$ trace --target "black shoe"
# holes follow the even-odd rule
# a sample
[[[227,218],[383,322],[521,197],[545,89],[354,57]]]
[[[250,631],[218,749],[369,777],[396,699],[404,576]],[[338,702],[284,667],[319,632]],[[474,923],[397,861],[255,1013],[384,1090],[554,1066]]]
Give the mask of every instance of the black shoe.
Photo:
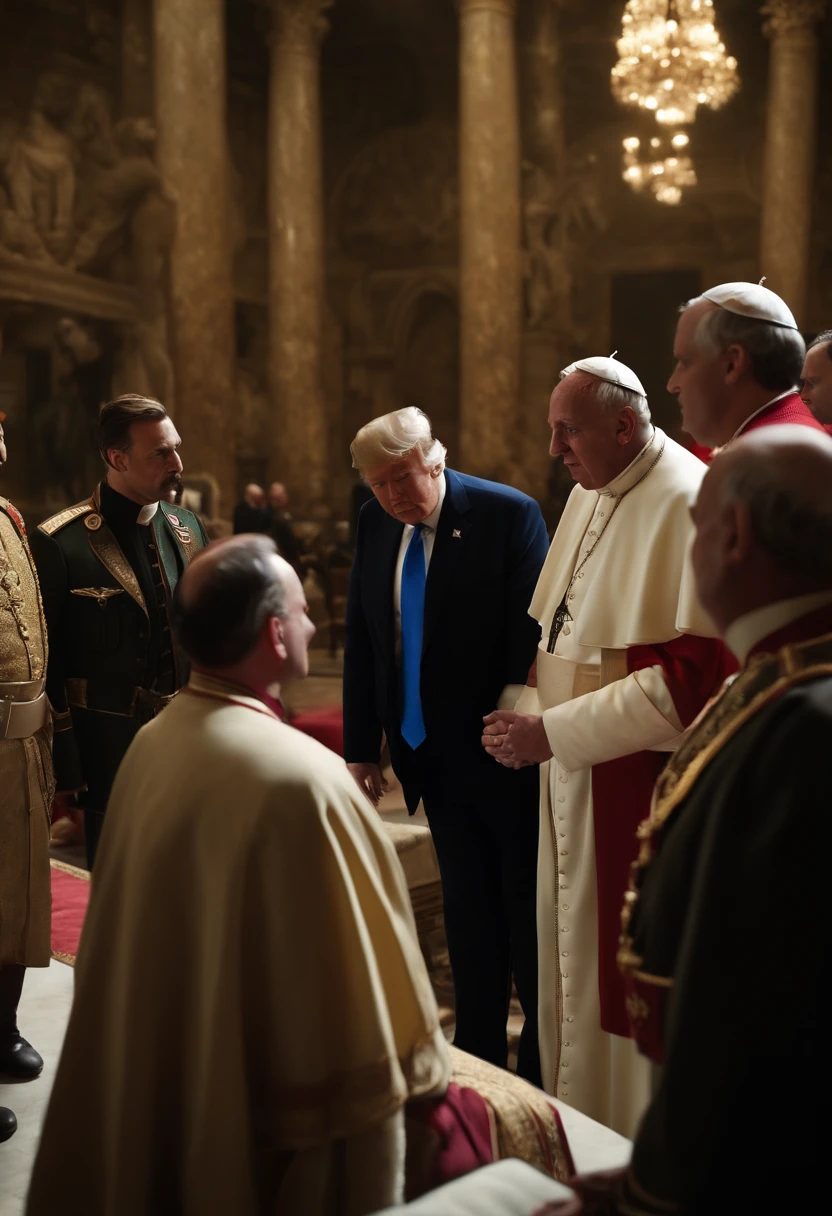
[[[14,1134],[17,1129],[17,1121],[13,1112],[9,1109],[4,1107],[0,1107],[0,1143],[8,1139]]]
[[[43,1060],[39,1053],[15,1030],[0,1041],[0,1077],[8,1080],[27,1081],[37,1078],[43,1069]]]

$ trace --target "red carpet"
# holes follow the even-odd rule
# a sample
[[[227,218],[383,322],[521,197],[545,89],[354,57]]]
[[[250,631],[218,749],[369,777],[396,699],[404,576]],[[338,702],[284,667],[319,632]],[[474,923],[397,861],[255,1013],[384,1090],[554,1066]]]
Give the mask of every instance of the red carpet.
[[[318,709],[306,710],[290,717],[290,725],[314,738],[343,757],[344,748],[343,741],[343,719],[341,706],[331,706]]]
[[[52,912],[52,957],[60,961],[74,966],[90,894],[90,876],[88,872],[52,859],[51,864]]]

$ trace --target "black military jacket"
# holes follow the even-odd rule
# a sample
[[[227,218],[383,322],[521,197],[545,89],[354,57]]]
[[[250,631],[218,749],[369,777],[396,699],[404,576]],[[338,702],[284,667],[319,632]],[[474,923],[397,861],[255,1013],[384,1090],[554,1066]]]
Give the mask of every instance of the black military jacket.
[[[187,563],[208,541],[197,516],[183,508],[161,502],[145,534],[130,517],[130,503],[103,482],[90,499],[72,506],[43,522],[31,539],[40,581],[50,645],[46,685],[55,720],[54,759],[59,792],[87,789],[84,804],[103,811],[119,762],[137,729],[188,679],[188,664],[171,637],[168,610],[171,594]],[[121,547],[116,533],[132,543]],[[132,539],[144,533],[147,542]],[[105,517],[109,505],[112,527]]]

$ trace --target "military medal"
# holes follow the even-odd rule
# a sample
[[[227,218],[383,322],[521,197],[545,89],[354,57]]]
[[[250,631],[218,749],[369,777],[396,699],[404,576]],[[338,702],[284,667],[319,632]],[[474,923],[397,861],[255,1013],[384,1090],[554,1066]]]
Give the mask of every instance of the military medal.
[[[70,593],[77,596],[95,599],[101,609],[105,608],[108,600],[113,597],[122,593],[122,588],[78,588],[76,589],[70,589]]]

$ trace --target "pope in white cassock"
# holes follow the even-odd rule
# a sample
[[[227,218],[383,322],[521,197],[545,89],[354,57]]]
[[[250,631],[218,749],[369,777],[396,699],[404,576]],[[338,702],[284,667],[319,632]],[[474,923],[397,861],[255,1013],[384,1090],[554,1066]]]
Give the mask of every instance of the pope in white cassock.
[[[483,745],[497,760],[507,764],[541,763],[541,820],[538,878],[539,1030],[544,1089],[630,1137],[650,1096],[649,1062],[638,1055],[629,1033],[624,991],[615,958],[628,870],[637,853],[636,829],[648,813],[653,783],[680,736],[730,670],[730,661],[696,598],[688,554],[693,532],[689,512],[706,470],[705,465],[652,424],[644,387],[633,372],[615,359],[595,357],[566,367],[550,399],[551,455],[562,458],[575,481],[529,609],[542,628],[542,638],[528,684],[513,712],[497,711],[487,717]]]

